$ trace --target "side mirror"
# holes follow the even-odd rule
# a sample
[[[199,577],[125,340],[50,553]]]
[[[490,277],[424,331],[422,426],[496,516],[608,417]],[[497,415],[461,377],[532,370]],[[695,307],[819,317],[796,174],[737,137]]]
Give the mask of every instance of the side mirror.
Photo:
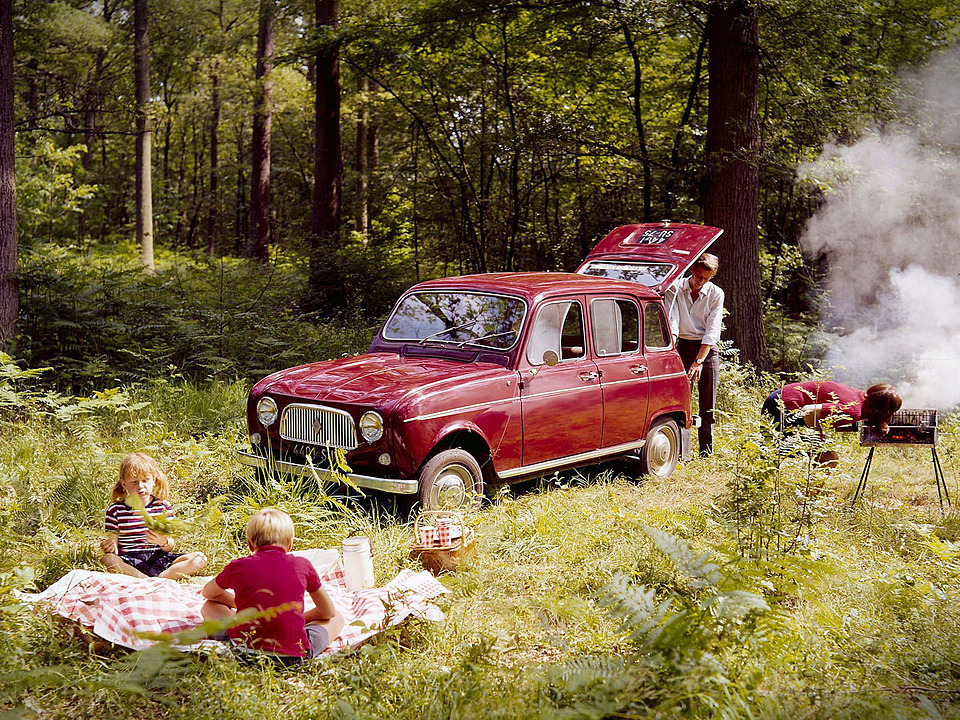
[[[547,349],[549,350],[544,351],[542,358],[542,364],[534,367],[530,369],[531,376],[535,376],[540,371],[544,365],[551,366],[556,366],[559,362],[559,355],[553,350]]]

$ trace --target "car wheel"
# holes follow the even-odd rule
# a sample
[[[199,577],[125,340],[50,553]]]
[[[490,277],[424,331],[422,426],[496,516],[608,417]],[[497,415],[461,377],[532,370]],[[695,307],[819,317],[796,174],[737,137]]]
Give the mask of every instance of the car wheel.
[[[419,495],[422,510],[450,510],[467,508],[478,504],[483,491],[483,481],[481,468],[473,455],[463,449],[451,449],[440,452],[429,460],[421,469],[419,481]]]
[[[663,418],[655,422],[648,432],[645,443],[641,450],[640,467],[642,474],[660,477],[667,477],[672,474],[679,460],[681,449],[681,435],[676,422],[669,418]]]

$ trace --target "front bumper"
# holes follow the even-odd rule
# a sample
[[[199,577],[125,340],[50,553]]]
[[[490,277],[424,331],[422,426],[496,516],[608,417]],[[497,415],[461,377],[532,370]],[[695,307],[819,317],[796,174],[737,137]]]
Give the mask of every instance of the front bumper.
[[[345,473],[307,464],[270,457],[263,456],[252,451],[240,448],[238,452],[240,462],[245,465],[267,471],[280,472],[287,475],[298,476],[315,473],[322,480],[333,482],[341,482],[344,476],[352,484],[358,487],[397,494],[414,494],[418,492],[419,484],[417,480],[412,480],[372,477],[354,473]]]

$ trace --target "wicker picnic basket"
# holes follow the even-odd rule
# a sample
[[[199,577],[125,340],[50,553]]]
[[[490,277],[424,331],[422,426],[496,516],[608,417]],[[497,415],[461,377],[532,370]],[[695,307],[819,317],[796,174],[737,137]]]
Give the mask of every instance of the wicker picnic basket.
[[[436,575],[446,572],[455,572],[466,562],[476,558],[476,545],[472,528],[467,527],[460,513],[448,511],[424,511],[415,520],[414,533],[415,539],[410,548],[409,557],[420,561],[427,570]],[[424,542],[422,528],[437,527],[436,533],[438,537],[431,542]],[[441,540],[439,531],[445,524],[447,520],[452,531],[449,539],[444,532]]]

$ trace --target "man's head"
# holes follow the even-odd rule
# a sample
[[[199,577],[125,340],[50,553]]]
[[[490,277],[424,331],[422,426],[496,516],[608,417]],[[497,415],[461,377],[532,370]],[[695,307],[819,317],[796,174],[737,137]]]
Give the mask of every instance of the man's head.
[[[719,262],[716,256],[705,252],[692,266],[690,281],[690,287],[697,292],[702,289],[705,284],[711,280],[716,273],[719,267]]]
[[[246,539],[249,546],[254,551],[269,544],[279,546],[289,551],[292,547],[294,536],[294,527],[292,519],[285,512],[272,508],[264,508],[252,516],[246,525]]]

